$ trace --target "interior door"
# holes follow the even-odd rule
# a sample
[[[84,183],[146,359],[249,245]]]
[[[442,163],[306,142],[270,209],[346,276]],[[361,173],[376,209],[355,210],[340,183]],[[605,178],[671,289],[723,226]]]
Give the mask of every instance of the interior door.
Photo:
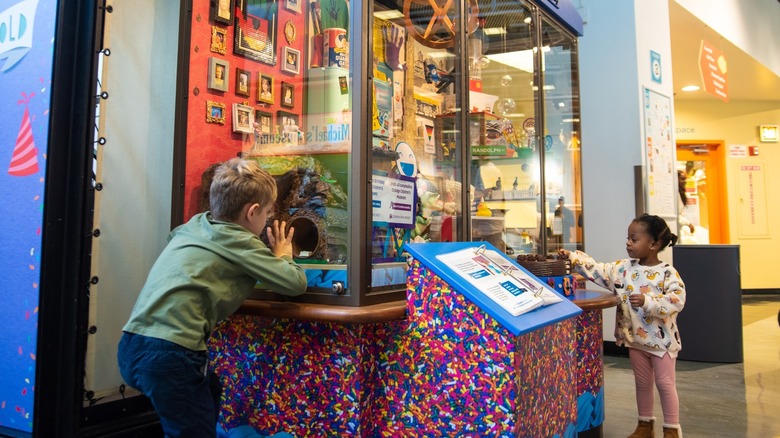
[[[716,141],[679,141],[677,145],[677,152],[678,168],[684,168],[688,177],[688,187],[695,196],[696,212],[698,216],[694,222],[709,231],[709,244],[723,244],[728,243],[728,208],[726,192],[724,147],[722,142]]]

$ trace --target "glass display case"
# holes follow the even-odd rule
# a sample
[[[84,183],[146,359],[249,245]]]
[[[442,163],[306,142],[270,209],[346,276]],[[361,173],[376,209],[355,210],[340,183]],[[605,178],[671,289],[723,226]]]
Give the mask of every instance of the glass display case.
[[[580,211],[579,161],[573,157],[579,128],[575,35],[533,2],[484,3],[462,0],[439,6],[437,2],[320,0],[193,0],[181,58],[174,193],[175,226],[205,208],[212,165],[238,155],[257,161],[276,178],[279,191],[274,217],[295,227],[294,257],[308,275],[308,293],[292,300],[359,307],[404,298],[407,265],[402,246],[408,242],[487,240],[505,252],[551,252],[562,246],[576,247],[581,241],[574,226],[569,226],[568,215],[554,213],[559,196],[573,215]],[[257,289],[256,299],[290,300]]]

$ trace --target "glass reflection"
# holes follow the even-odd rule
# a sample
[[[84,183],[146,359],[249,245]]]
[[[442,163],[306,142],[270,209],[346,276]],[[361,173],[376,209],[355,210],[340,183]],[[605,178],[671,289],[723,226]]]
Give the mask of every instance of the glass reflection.
[[[445,8],[435,8],[428,2],[375,1],[373,22],[372,179],[373,220],[372,225],[372,258],[375,273],[394,263],[406,263],[400,253],[405,242],[451,242],[461,240],[459,230],[463,227],[461,133],[456,92],[459,80],[456,3],[452,2]],[[380,288],[393,284],[403,284],[406,278],[390,275],[373,275],[372,287]],[[469,26],[476,28],[476,15],[469,15]]]

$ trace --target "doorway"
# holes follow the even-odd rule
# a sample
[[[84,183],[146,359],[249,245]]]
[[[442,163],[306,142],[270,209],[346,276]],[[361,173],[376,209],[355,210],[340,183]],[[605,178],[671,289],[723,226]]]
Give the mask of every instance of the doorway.
[[[725,166],[724,145],[722,141],[702,141],[689,140],[676,142],[677,156],[677,168],[685,173],[685,190],[687,200],[681,215],[685,217],[696,229],[693,233],[694,243],[726,244],[729,240],[728,231],[728,209],[725,179]],[[679,230],[678,235],[685,235],[686,230]]]

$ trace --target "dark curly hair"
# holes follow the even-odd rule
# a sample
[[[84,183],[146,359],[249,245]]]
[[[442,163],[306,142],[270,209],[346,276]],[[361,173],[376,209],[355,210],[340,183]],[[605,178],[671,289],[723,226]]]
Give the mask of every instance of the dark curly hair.
[[[632,222],[635,223],[643,224],[648,235],[652,237],[653,240],[660,243],[660,250],[673,246],[677,243],[678,236],[672,233],[665,220],[658,216],[645,213],[641,216],[634,219]]]

